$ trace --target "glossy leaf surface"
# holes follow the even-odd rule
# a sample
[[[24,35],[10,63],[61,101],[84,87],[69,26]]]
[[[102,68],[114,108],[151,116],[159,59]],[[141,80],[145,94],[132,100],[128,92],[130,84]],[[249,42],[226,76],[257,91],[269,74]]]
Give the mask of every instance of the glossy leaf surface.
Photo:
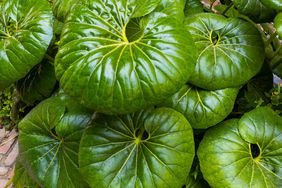
[[[282,0],[260,0],[262,3],[271,8],[279,10],[282,10]]]
[[[18,81],[16,84],[17,89],[20,96],[22,100],[23,101],[27,104],[31,105],[35,103],[36,101],[40,101],[50,96],[55,87],[56,83],[56,79],[55,74],[53,63],[45,59],[43,62],[34,67],[28,74],[26,77]]]
[[[56,57],[56,74],[64,91],[71,96],[76,98],[82,104],[97,111],[110,114],[117,113],[127,113],[139,110],[147,106],[157,104],[178,90],[188,79],[194,67],[194,62],[195,46],[191,38],[183,28],[183,25],[178,22],[174,14],[168,15],[165,13],[155,11],[151,8],[159,5],[158,1],[148,1],[147,6],[139,5],[136,0],[126,1],[116,1],[108,0],[106,1],[90,1],[93,3],[88,6],[76,6],[69,15],[67,24],[63,30],[60,49]]]
[[[75,4],[83,2],[86,2],[86,0],[53,0],[52,3],[52,9],[55,17],[59,20],[64,22],[69,12]]]
[[[278,34],[281,40],[282,38],[282,13],[278,13],[280,14],[277,14],[274,20],[274,25],[276,29],[276,31]]]
[[[214,7],[215,11],[219,14],[220,14],[224,15],[223,14],[227,17],[237,17],[241,16],[241,15],[235,7],[231,5],[230,9],[229,6],[230,5],[224,4],[219,4],[215,6]],[[227,1],[226,3],[228,3]]]
[[[184,17],[185,0],[161,0],[160,4],[158,6],[155,11],[160,11],[167,14],[168,15],[172,15],[176,16],[177,21],[178,21],[182,24]]]
[[[226,18],[220,15],[208,13],[203,13],[188,17],[186,20],[186,29],[191,33],[199,51],[197,55],[197,63],[194,72],[189,81],[194,85],[203,88],[211,90],[216,90],[229,87],[236,87],[244,84],[255,75],[259,72],[264,60],[264,45],[259,32],[253,25],[243,20],[235,18]]]
[[[205,178],[211,186],[220,188],[227,187],[233,188],[242,187],[250,188],[257,187],[277,188],[282,186],[282,118],[269,108],[267,107],[260,107],[247,113],[240,119],[235,119],[226,121],[208,130],[205,135],[203,140],[200,144],[198,152],[198,156],[200,161],[201,170]]]
[[[78,149],[81,137],[84,130],[88,125],[92,116],[78,106],[66,96],[63,95],[45,100],[36,107],[20,122],[19,127],[20,133],[19,138],[20,160],[29,173],[39,182],[41,186],[48,188],[75,188],[88,187],[86,183],[83,180],[78,169]]]
[[[0,90],[1,90],[18,80],[22,78],[37,64],[41,61],[52,38],[52,20],[53,18],[51,8],[46,0],[5,0],[0,6]]]
[[[178,188],[185,184],[185,181],[191,167],[194,155],[194,143],[192,129],[190,125],[183,115],[171,109],[165,108],[156,109],[143,111],[129,115],[119,116],[112,116],[98,115],[94,121],[93,126],[87,129],[82,138],[79,153],[79,161],[81,172],[84,177],[91,187],[110,188],[123,187],[121,188],[144,187],[156,188],[158,187],[167,188]]]
[[[193,128],[198,129],[204,129],[215,125],[225,119],[231,112],[233,108],[238,91],[238,88],[230,88],[219,90],[211,91],[205,90],[195,87],[189,85],[185,85],[175,94],[171,97],[167,99],[164,105],[172,108],[178,111],[183,114],[190,123]]]
[[[249,1],[241,0],[234,0],[233,2],[235,6],[241,13],[246,15],[256,22],[271,22],[273,19],[276,13],[277,12],[273,9],[266,7],[263,3],[262,5],[261,0],[247,0]]]
[[[203,5],[200,0],[187,0],[185,5],[185,9],[184,10],[185,16],[189,16],[194,14],[201,13],[205,10],[204,9]]]

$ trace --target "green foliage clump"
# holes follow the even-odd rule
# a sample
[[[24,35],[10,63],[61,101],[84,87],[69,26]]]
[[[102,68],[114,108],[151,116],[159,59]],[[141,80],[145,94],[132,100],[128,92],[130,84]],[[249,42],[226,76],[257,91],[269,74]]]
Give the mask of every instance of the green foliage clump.
[[[13,98],[12,94],[13,88],[11,87],[8,88],[3,91],[0,91],[0,126],[8,127],[11,126],[12,122],[11,120],[12,114],[12,108],[14,103],[13,102]]]

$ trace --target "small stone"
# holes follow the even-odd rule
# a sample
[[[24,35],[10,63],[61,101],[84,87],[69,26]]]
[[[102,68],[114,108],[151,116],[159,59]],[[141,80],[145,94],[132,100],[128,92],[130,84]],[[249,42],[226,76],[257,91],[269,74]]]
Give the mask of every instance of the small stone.
[[[0,176],[4,176],[7,175],[8,171],[9,173],[9,168],[7,167],[2,167],[1,165],[0,170]]]

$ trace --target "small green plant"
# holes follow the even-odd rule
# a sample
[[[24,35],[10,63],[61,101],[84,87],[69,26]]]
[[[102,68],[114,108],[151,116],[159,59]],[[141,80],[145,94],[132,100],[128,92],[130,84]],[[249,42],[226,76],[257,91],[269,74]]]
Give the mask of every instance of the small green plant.
[[[7,128],[12,126],[13,124],[12,119],[11,121],[12,114],[12,110],[14,102],[13,101],[13,97],[12,93],[13,91],[13,87],[10,87],[4,90],[5,91],[0,92],[0,126],[3,126]]]
[[[282,112],[282,94],[281,90],[282,86],[282,83],[279,83],[276,87],[272,87],[274,88],[270,91],[272,92],[267,93],[267,96],[270,98],[271,102],[269,105],[270,106],[274,109],[275,109],[278,114],[281,114]]]

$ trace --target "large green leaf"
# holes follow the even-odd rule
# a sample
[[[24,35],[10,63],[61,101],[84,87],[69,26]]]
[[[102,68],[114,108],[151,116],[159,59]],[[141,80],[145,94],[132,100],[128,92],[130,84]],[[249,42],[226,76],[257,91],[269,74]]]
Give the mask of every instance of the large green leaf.
[[[264,45],[260,33],[256,27],[249,23],[243,20],[235,18],[225,18],[224,16],[208,13],[203,13],[188,17],[186,20],[186,28],[192,35],[199,51],[195,71],[191,77],[190,82],[195,85],[206,89],[215,90],[230,87],[235,87],[244,84],[255,75],[258,73],[264,61]]]
[[[241,13],[246,15],[250,17],[253,20],[257,22],[268,22],[272,21],[275,16],[276,12],[274,9],[271,9],[267,7],[263,4],[262,5],[261,0],[247,0],[249,1],[241,0],[233,0],[233,2],[235,6]]]
[[[239,88],[230,88],[219,90],[211,91],[205,90],[195,87],[189,85],[185,85],[175,94],[166,100],[163,105],[173,108],[178,111],[182,113],[187,119],[190,123],[193,128],[198,129],[204,129],[215,125],[225,119],[231,112],[233,108],[238,92]]]
[[[261,2],[270,8],[277,9],[278,10],[282,10],[282,0],[260,0]]]
[[[119,3],[120,3],[124,4],[121,6],[124,7],[126,10],[128,7],[129,14],[127,14],[127,16],[130,14],[133,14],[129,16],[132,18],[136,18],[144,16],[148,14],[154,10],[159,4],[162,1],[160,0],[146,0],[140,1],[132,0],[128,2],[127,0],[123,0],[117,1],[108,0],[109,1],[113,1],[109,3],[112,4],[116,4],[117,7]],[[131,9],[133,8],[129,6],[133,6],[135,8]],[[125,16],[126,14],[126,13],[124,14]],[[129,10],[132,9],[131,11]],[[105,1],[107,2],[107,0]]]
[[[161,0],[161,2],[157,8],[156,11],[160,11],[169,15],[173,15],[177,17],[174,18],[181,23],[183,23],[184,16],[185,0]]]
[[[40,101],[50,96],[55,87],[56,83],[56,79],[55,74],[53,63],[49,61],[45,58],[43,61],[32,69],[26,77],[20,80],[16,83],[16,87],[21,98],[25,103],[31,105],[38,101]]]
[[[224,122],[217,126],[212,128],[206,132],[203,140],[200,144],[198,151],[198,155],[200,162],[201,170],[205,178],[212,187],[223,188],[227,187],[232,188],[242,187],[247,188],[261,187],[262,188],[276,188],[282,186],[282,118],[269,108],[267,107],[261,107],[245,114],[240,120],[235,119]]]
[[[220,14],[224,15],[223,14],[227,17],[237,17],[241,16],[241,15],[235,7],[230,5],[231,6],[227,5],[229,0],[227,0],[226,4],[217,4],[212,8],[218,13],[216,14]]]
[[[282,12],[278,14],[277,15],[274,20],[274,25],[276,29],[276,31],[281,39],[282,39]]]
[[[54,14],[58,20],[63,21],[66,19],[69,13],[74,6],[74,5],[79,4],[85,5],[87,6],[91,4],[91,0],[51,0],[52,2],[52,6]],[[161,0],[154,0],[156,1],[151,0],[148,0],[144,1],[136,1],[136,5],[134,11],[134,17],[139,17],[145,15],[149,13],[156,8],[156,7]],[[129,2],[122,0],[124,1],[120,1],[124,4],[128,3]],[[100,1],[100,3],[106,3],[106,1]]]
[[[53,35],[52,34],[52,12],[47,0],[4,0],[0,8],[0,90],[1,90],[18,80],[22,78],[37,64],[41,61],[45,53]]]
[[[19,137],[20,160],[31,176],[35,178],[39,182],[41,186],[48,188],[74,188],[87,187],[87,184],[83,181],[78,169],[78,150],[81,137],[84,130],[88,125],[91,119],[91,115],[77,105],[67,97],[63,95],[45,100],[36,107],[20,122],[19,127],[20,132]]]
[[[193,15],[199,13],[203,13],[204,11],[204,7],[201,1],[202,0],[186,0],[185,8],[184,10],[185,16],[188,16]]]
[[[79,153],[79,161],[81,172],[84,177],[91,187],[108,188],[115,188],[120,187],[124,188],[141,187],[155,188],[159,187],[166,188],[178,188],[185,184],[185,180],[191,167],[194,155],[194,144],[192,128],[186,119],[179,113],[171,109],[165,108],[156,109],[143,111],[129,115],[119,116],[114,116],[98,115],[94,121],[93,126],[87,129],[82,138]]]
[[[55,17],[60,21],[64,22],[68,14],[74,5],[79,3],[83,4],[87,4],[87,0],[52,0],[52,9]]]
[[[127,113],[139,110],[147,106],[157,104],[177,91],[188,79],[194,67],[195,59],[192,54],[195,54],[195,46],[189,34],[183,29],[183,25],[178,22],[174,14],[169,15],[161,12],[154,11],[144,17],[132,18],[137,14],[146,14],[152,9],[135,11],[137,0],[123,1],[103,0],[93,1],[88,7],[80,5],[75,6],[70,13],[62,33],[61,44],[55,62],[56,74],[64,91],[71,96],[76,98],[81,103],[86,106],[97,111],[107,113]]]
[[[215,11],[219,14],[223,14],[227,17],[237,17],[241,16],[241,15],[235,7],[233,6],[229,7],[231,6],[224,4],[218,4],[213,7]],[[226,3],[228,3],[227,1]]]

